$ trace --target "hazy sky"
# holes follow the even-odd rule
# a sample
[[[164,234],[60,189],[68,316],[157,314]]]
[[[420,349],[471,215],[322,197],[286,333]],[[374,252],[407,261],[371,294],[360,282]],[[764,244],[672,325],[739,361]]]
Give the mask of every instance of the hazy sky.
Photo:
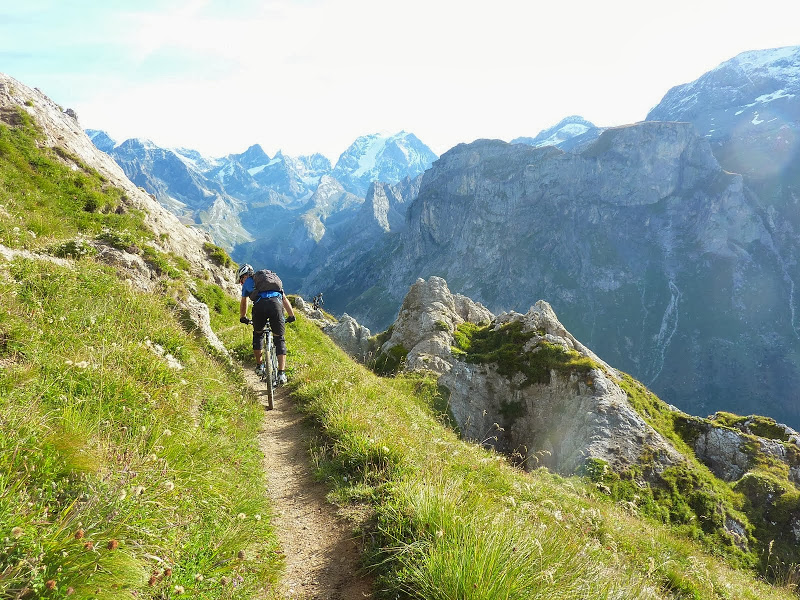
[[[691,81],[738,53],[749,50],[800,44],[800,0],[675,0],[655,3],[649,0],[264,0],[260,1],[172,0],[0,0],[0,71],[41,90],[62,106],[75,109],[84,128],[104,129],[119,142],[130,137],[146,137],[163,146],[185,146],[215,157],[243,150],[257,142],[271,155],[281,149],[290,156],[322,152],[334,161],[360,134],[411,131],[439,155],[458,143],[481,138],[509,139],[533,135],[575,113],[603,127],[640,121],[672,86]]]

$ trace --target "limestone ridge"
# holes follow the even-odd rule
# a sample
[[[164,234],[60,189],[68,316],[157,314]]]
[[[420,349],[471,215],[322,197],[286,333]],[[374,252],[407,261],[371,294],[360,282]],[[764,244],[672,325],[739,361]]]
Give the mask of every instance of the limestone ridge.
[[[309,242],[316,243],[325,231],[326,217],[333,217],[332,224],[347,219],[353,212],[315,214],[316,223],[308,224],[308,210],[313,211],[316,198],[332,181],[360,203],[372,182],[380,181],[392,184],[420,175],[437,156],[413,134],[402,132],[392,136],[371,135],[358,138],[339,158],[334,168],[322,154],[294,157],[279,152],[271,159],[257,143],[242,153],[208,159],[195,150],[180,148],[162,148],[146,140],[132,139],[118,144],[103,131],[88,130],[91,139],[118,162],[129,178],[155,196],[159,202],[187,222],[197,224],[211,232],[217,243],[230,250],[238,245],[237,258],[241,260],[274,259],[271,249],[277,239],[291,253],[299,254],[308,250]],[[285,265],[272,263],[276,269],[297,268],[296,259]],[[295,229],[288,244],[284,236],[287,229]],[[297,237],[303,230],[308,230],[308,238]]]
[[[193,273],[208,279],[231,293],[235,291],[230,271],[219,266],[210,260],[204,246],[211,242],[211,236],[199,229],[187,227],[172,213],[164,208],[149,194],[134,184],[111,157],[97,148],[80,126],[74,111],[63,109],[37,89],[32,89],[0,72],[0,120],[12,123],[18,109],[26,111],[41,129],[47,146],[60,148],[96,170],[115,186],[125,191],[122,200],[123,210],[137,209],[143,211],[145,223],[155,234],[154,247],[161,252],[174,254],[188,261]],[[98,259],[116,268],[121,279],[133,287],[146,291],[154,291],[159,277],[139,256],[94,240],[85,240],[97,249]],[[220,353],[227,356],[227,352],[210,327],[208,307],[190,295],[186,298],[177,298],[178,303],[199,330]],[[20,252],[10,251],[3,254],[11,258]]]
[[[253,239],[242,226],[237,215],[243,208],[242,202],[227,193],[219,182],[202,175],[199,165],[204,165],[203,159],[191,151],[183,151],[164,149],[146,140],[130,139],[107,150],[116,163],[120,165],[127,177],[137,185],[152,194],[161,205],[180,217],[183,222],[189,224],[200,224],[211,233],[220,245],[227,246],[236,241]],[[92,140],[100,140],[105,149],[109,146],[109,137],[102,132],[93,132]],[[231,169],[230,179],[236,180],[234,169]]]

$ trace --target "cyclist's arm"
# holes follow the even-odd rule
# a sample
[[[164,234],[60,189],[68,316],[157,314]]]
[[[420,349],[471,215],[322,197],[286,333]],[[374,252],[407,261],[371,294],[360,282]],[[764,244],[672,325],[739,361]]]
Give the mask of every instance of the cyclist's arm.
[[[283,306],[285,310],[288,314],[290,316],[294,316],[293,308],[292,308],[291,304],[285,294],[282,294],[282,300]]]
[[[240,302],[240,318],[245,317],[247,312],[247,303],[248,297],[246,296],[242,296]]]

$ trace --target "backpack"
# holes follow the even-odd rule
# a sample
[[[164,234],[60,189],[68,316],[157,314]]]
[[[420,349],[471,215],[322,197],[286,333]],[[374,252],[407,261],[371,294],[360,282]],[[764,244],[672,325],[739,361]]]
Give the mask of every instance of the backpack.
[[[253,276],[255,287],[253,291],[249,295],[250,300],[255,302],[259,297],[260,293],[272,291],[282,291],[283,287],[282,282],[278,275],[271,271],[263,268],[262,270],[256,271]]]

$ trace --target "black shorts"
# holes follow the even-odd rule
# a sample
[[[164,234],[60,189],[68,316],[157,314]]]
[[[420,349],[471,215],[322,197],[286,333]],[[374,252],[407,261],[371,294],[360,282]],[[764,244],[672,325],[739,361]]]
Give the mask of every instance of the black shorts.
[[[253,335],[253,348],[257,350],[263,350],[263,342],[261,333],[268,320],[272,333],[277,355],[287,355],[287,350],[285,339],[285,324],[282,300],[282,296],[267,298],[261,298],[253,304],[252,313],[252,317],[254,330]]]

